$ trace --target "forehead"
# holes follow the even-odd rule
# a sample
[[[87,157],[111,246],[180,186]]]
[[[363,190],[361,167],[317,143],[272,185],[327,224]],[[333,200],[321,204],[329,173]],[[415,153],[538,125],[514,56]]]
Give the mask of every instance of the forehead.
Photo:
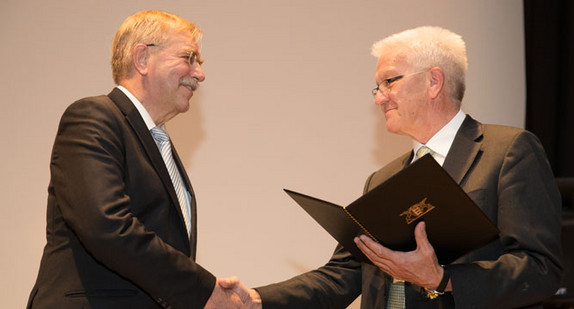
[[[402,74],[409,66],[404,56],[400,54],[394,53],[389,53],[381,56],[377,62],[376,73],[376,77],[378,80],[388,78],[398,74]]]
[[[169,34],[169,38],[166,45],[179,49],[183,49],[195,51],[199,50],[197,39],[191,33],[187,32],[173,32]]]

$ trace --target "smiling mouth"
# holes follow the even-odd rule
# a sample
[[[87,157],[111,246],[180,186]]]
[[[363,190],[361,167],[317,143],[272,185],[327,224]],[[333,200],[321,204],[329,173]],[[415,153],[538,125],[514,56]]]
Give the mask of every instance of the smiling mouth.
[[[192,78],[188,77],[187,78],[183,78],[180,82],[180,84],[188,89],[192,92],[196,91],[199,86],[199,82],[196,78]]]
[[[384,113],[387,113],[389,111],[397,109],[398,108],[394,105],[383,104],[383,109]]]
[[[196,91],[195,90],[194,88],[193,90],[193,87],[189,85],[181,85],[186,88],[192,92]]]

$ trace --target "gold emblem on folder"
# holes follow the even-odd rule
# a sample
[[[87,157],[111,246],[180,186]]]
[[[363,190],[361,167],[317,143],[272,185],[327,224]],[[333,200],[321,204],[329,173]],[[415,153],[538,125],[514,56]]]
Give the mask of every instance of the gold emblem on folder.
[[[424,198],[422,201],[413,205],[407,210],[400,214],[400,216],[405,216],[405,221],[406,219],[407,224],[410,224],[418,219],[436,207],[432,205],[431,204],[426,202],[427,198]]]

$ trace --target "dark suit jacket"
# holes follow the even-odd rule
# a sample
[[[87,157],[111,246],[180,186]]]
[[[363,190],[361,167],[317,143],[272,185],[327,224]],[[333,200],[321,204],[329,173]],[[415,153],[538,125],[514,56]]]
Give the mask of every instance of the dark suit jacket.
[[[534,135],[521,129],[492,125],[482,125],[467,115],[442,166],[500,229],[500,239],[462,257],[449,266],[454,291],[430,302],[416,286],[408,285],[405,292],[407,308],[468,308],[513,308],[535,305],[555,292],[558,287],[562,269],[560,258],[560,198],[553,176],[541,145]],[[258,288],[265,308],[344,308],[362,293],[362,308],[385,308],[390,278],[373,265],[359,263],[343,248],[339,246],[329,262],[321,268],[280,283]],[[403,155],[369,177],[365,186],[366,193],[408,165],[413,152]]]
[[[192,234],[188,239],[178,200],[162,157],[141,116],[130,100],[117,87],[109,95],[82,99],[69,106],[62,116],[52,153],[47,215],[47,239],[36,284],[31,292],[28,308],[155,308],[160,307],[185,308],[202,308],[210,296],[215,284],[215,277],[195,262],[196,238],[196,206],[191,185],[174,148],[173,153],[187,188],[191,194]]]

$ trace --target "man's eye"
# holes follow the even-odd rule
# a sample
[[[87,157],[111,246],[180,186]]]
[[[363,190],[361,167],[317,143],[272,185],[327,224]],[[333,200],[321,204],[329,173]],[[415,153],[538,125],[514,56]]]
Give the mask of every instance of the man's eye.
[[[182,56],[182,58],[186,59],[189,64],[192,65],[197,62],[199,65],[203,64],[203,60],[199,58],[198,57],[197,53],[193,52],[191,53],[186,54],[188,55]]]

